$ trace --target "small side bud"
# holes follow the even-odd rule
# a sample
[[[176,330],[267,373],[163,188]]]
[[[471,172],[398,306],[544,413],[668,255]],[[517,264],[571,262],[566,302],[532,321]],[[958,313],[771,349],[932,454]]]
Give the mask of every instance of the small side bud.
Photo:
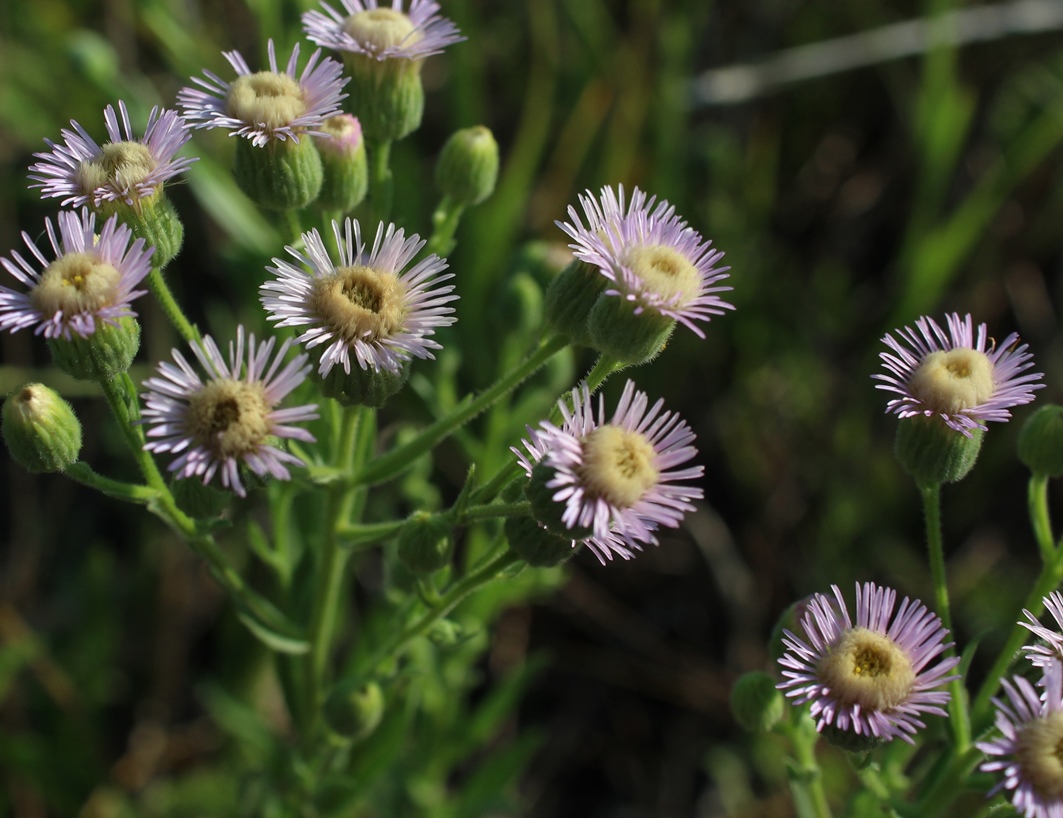
[[[478,204],[486,199],[494,192],[499,169],[499,149],[491,131],[483,125],[457,130],[444,144],[435,168],[436,184],[441,193],[457,204],[465,206]]]
[[[556,536],[540,526],[533,518],[526,516],[513,516],[506,518],[503,529],[511,550],[529,565],[535,567],[552,567],[562,564],[572,557],[578,549],[571,538],[564,538]]]
[[[432,573],[450,564],[453,548],[450,526],[438,516],[424,511],[413,512],[407,520],[400,532],[398,540],[398,556],[405,567],[414,575],[423,575]]]
[[[293,139],[271,141],[264,147],[255,147],[248,139],[237,139],[233,171],[236,182],[248,197],[263,209],[281,211],[298,210],[308,205],[318,197],[323,183],[322,161],[312,139],[304,136],[297,142]]]
[[[1055,405],[1048,405],[1040,408],[1027,418],[1020,432],[1018,440],[1018,457],[1036,476],[1057,477],[1063,475],[1063,406]]]
[[[82,445],[82,428],[71,406],[53,390],[39,383],[30,383],[24,385],[11,394],[4,403],[2,413],[2,435],[13,459],[29,472],[60,472],[77,461]]]
[[[903,469],[922,487],[956,482],[964,478],[974,466],[981,448],[983,433],[980,429],[972,429],[972,436],[968,437],[948,426],[938,419],[917,416],[903,419],[899,422],[895,444],[895,453]]]
[[[374,682],[367,683],[356,680],[349,680],[336,686],[329,695],[324,706],[324,719],[337,744],[344,745],[361,741],[373,733],[382,720],[384,709],[384,699],[379,685]]]
[[[140,341],[140,326],[137,320],[129,315],[117,319],[115,323],[99,321],[94,332],[89,337],[82,337],[73,332],[69,338],[60,337],[48,340],[48,345],[54,363],[67,374],[79,380],[98,381],[111,378],[128,370],[139,349]]]
[[[733,684],[730,700],[732,712],[737,722],[745,729],[752,732],[766,732],[772,729],[784,716],[784,697],[777,688],[775,678],[765,672],[751,672],[743,675]]]
[[[319,128],[329,136],[314,136],[313,139],[321,159],[323,170],[323,181],[320,193],[314,204],[319,210],[349,212],[362,202],[366,195],[368,187],[368,175],[366,149],[359,120],[350,114],[338,114],[325,120]]]

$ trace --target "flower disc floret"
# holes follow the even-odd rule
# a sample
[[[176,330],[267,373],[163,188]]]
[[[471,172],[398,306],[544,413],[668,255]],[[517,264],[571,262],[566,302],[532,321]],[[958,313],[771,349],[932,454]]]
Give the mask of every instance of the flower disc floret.
[[[339,13],[326,3],[321,3],[322,11],[308,11],[302,17],[307,38],[319,45],[338,51],[362,55],[380,61],[396,59],[419,60],[441,52],[445,47],[464,40],[454,23],[439,14],[440,5],[432,0],[411,0],[408,10],[403,11],[403,0],[395,0],[388,9],[380,7],[376,0],[341,0],[345,14]]]
[[[332,222],[340,259],[334,262],[317,230],[304,234],[305,253],[290,247],[284,248],[300,265],[273,258],[275,266],[266,268],[278,277],[261,285],[261,299],[270,320],[281,326],[307,327],[297,339],[310,350],[323,344],[318,371],[322,377],[338,364],[349,374],[353,358],[361,369],[398,373],[411,358],[431,358],[440,345],[431,338],[436,328],[453,324],[453,285],[438,286],[452,277],[444,260],[432,254],[409,269],[405,268],[426,243],[415,234],[407,238],[403,230],[380,222],[371,250],[367,250],[358,221],[347,218],[342,233],[339,222]]]
[[[45,139],[51,151],[33,154],[39,161],[30,167],[31,187],[40,188],[43,197],[62,197],[61,205],[76,207],[87,205],[97,208],[107,202],[122,202],[135,208],[142,199],[151,198],[160,192],[165,182],[187,169],[197,157],[176,158],[175,154],[191,138],[188,126],[176,111],[154,108],[150,112],[144,136],[138,140],[134,137],[125,103],[119,100],[119,113],[109,104],[103,113],[109,140],[100,146],[81,125],[71,120],[72,130],[62,130],[63,145]]]
[[[784,629],[785,654],[780,659],[785,679],[778,687],[800,704],[808,703],[819,732],[828,727],[886,741],[898,737],[911,742],[911,736],[924,726],[921,714],[945,715],[949,692],[935,689],[957,676],[948,674],[959,664],[959,657],[938,659],[952,643],[943,643],[947,633],[938,617],[919,602],[904,598],[895,614],[896,591],[867,583],[856,586],[856,626],[852,622],[839,588],[832,586],[834,601],[822,594],[815,594],[805,607],[800,621],[805,640]]]
[[[238,75],[232,82],[226,82],[210,71],[203,72],[206,79],[191,78],[200,88],[185,87],[179,92],[177,98],[186,118],[197,128],[224,128],[231,131],[231,135],[245,137],[257,148],[274,141],[299,140],[302,135],[323,135],[322,122],[340,111],[340,103],[346,96],[342,90],[346,83],[340,63],[327,58],[320,59],[320,48],[312,54],[302,72],[297,75],[299,44],[295,46],[284,71],[279,70],[274,45],[271,39],[268,44],[270,71],[252,72],[244,58],[236,51],[222,53]]]
[[[572,206],[568,211],[571,221],[556,223],[573,241],[570,246],[577,258],[598,269],[611,284],[604,291],[604,295],[622,298],[631,304],[636,315],[645,311],[678,321],[702,338],[705,334],[697,324],[734,308],[717,295],[733,288],[716,284],[728,276],[729,267],[714,266],[725,255],[676,215],[673,207],[665,200],[658,201],[636,188],[629,202],[625,202],[625,191],[620,185],[616,191],[605,186],[597,200],[590,191],[580,197],[586,225]]]
[[[947,333],[930,317],[920,317],[914,326],[897,330],[898,339],[889,333],[882,339],[891,351],[879,353],[888,374],[875,374],[876,387],[899,395],[888,402],[886,411],[904,418],[919,416],[940,418],[945,424],[968,437],[974,428],[985,430],[987,421],[1003,422],[1011,418],[1010,407],[1031,402],[1043,374],[1028,371],[1033,365],[1027,345],[1018,343],[1018,335],[1012,332],[1000,345],[988,338],[986,324],[980,324],[976,333],[970,313],[961,319],[957,312],[946,316]]]
[[[702,489],[680,483],[703,477],[702,465],[679,468],[696,456],[693,431],[677,414],[663,410],[663,400],[650,405],[648,398],[628,380],[612,417],[607,419],[603,399],[599,400],[597,415],[586,383],[558,403],[564,421],[558,426],[544,420],[538,429],[529,428],[529,438],[521,442],[525,451],[513,449],[529,478],[540,464],[552,472],[546,486],[559,509],[563,526],[573,532],[573,545],[583,541],[603,563],[617,554],[627,560],[644,544],[658,544],[654,531],[661,526],[677,528],[686,512],[694,509],[693,501],[703,496]],[[589,536],[578,536],[584,529],[590,531]]]
[[[228,360],[209,336],[191,346],[196,360],[207,374],[205,379],[176,349],[172,351],[176,365],[164,361],[158,367],[158,376],[144,381],[142,422],[148,425],[146,451],[178,454],[168,467],[179,478],[200,477],[206,485],[220,472],[222,484],[243,497],[246,493],[238,468],[243,465],[259,476],[286,480],[290,478],[289,465],[304,465],[299,458],[275,445],[276,439],[284,438],[314,443],[312,433],[293,424],[317,419],[316,404],[280,409],[276,406],[303,381],[310,370],[305,353],[282,365],[292,341],[284,342],[274,356],[275,338],[258,344],[253,334],[246,341],[243,327],[238,328],[235,344],[230,343]]]
[[[0,261],[0,265],[29,289],[25,294],[0,286],[0,329],[14,331],[30,327],[46,338],[70,338],[72,333],[87,339],[103,323],[115,325],[121,317],[136,316],[129,303],[147,291],[135,289],[148,274],[154,248],[146,247],[143,238],[130,242],[132,231],[114,216],[106,221],[98,237],[95,232],[96,215],[84,208],[79,212],[64,211],[58,214],[58,235],[51,220],[46,220],[46,230],[55,258],[51,261],[37,248],[28,234],[23,232],[23,239],[40,269],[15,252]]]

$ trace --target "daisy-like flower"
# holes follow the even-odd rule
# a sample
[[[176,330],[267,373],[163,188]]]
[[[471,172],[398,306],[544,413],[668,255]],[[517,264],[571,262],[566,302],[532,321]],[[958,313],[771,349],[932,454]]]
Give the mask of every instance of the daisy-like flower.
[[[986,325],[981,323],[975,333],[971,314],[961,318],[956,312],[946,316],[948,332],[944,331],[933,319],[925,316],[918,319],[915,326],[897,330],[899,340],[889,333],[882,339],[891,351],[879,353],[888,374],[875,374],[876,387],[899,395],[888,402],[886,410],[903,418],[918,416],[938,417],[951,428],[970,438],[974,429],[986,430],[985,421],[1007,421],[1011,416],[1009,408],[1031,402],[1043,374],[1028,371],[1033,364],[1027,345],[1018,343],[1018,335],[1012,332],[1000,345],[988,338]]]
[[[785,629],[783,641],[786,651],[780,661],[785,679],[778,687],[800,704],[811,703],[811,714],[821,732],[827,727],[873,739],[888,740],[899,737],[911,743],[911,736],[924,726],[921,714],[947,715],[943,709],[949,699],[948,691],[934,689],[957,677],[949,674],[959,663],[959,657],[937,659],[952,643],[944,643],[947,633],[938,616],[929,611],[921,602],[904,599],[895,613],[896,591],[870,583],[856,585],[856,623],[855,628],[838,587],[833,585],[834,601],[824,594],[815,594],[805,607],[800,622],[805,640]]]
[[[323,345],[317,371],[323,378],[335,365],[350,373],[352,358],[361,369],[398,373],[411,358],[434,358],[430,350],[441,348],[431,337],[436,328],[455,323],[449,303],[457,299],[453,285],[438,286],[454,274],[441,272],[448,267],[444,260],[433,254],[406,270],[407,265],[426,243],[415,234],[407,238],[401,228],[379,224],[371,250],[367,250],[358,221],[347,218],[343,229],[333,220],[333,232],[339,252],[338,264],[332,260],[317,229],[303,235],[306,253],[287,246],[285,250],[301,264],[274,258],[275,267],[266,268],[278,277],[261,285],[261,302],[277,326],[307,327],[297,338],[310,350]]]
[[[210,336],[205,336],[201,344],[191,343],[193,354],[207,374],[205,380],[177,349],[173,350],[175,365],[165,361],[158,365],[158,376],[144,381],[142,422],[147,425],[145,449],[152,452],[170,452],[178,455],[168,468],[182,478],[199,476],[206,485],[220,471],[222,484],[243,497],[246,493],[238,469],[242,463],[257,475],[286,480],[291,478],[286,464],[303,465],[301,459],[273,445],[278,437],[314,443],[314,438],[307,430],[291,425],[317,419],[316,404],[282,409],[275,408],[288,394],[302,383],[310,369],[303,353],[281,368],[291,340],[284,342],[274,356],[275,338],[259,344],[252,333],[247,341],[241,325],[235,344],[230,341],[228,361]]]
[[[186,118],[197,128],[227,128],[231,135],[245,137],[257,148],[275,141],[291,140],[298,143],[302,135],[326,135],[320,126],[325,119],[339,112],[345,83],[340,63],[327,58],[320,59],[320,48],[311,56],[301,74],[297,75],[299,45],[295,45],[284,72],[279,71],[274,45],[271,39],[268,44],[270,70],[253,73],[244,58],[236,51],[222,53],[239,76],[230,83],[205,70],[205,79],[191,78],[200,88],[186,87],[179,92],[177,98]]]
[[[1063,635],[1060,631],[1063,627],[1063,595],[1058,591],[1054,591],[1042,600],[1046,609],[1056,622],[1057,630],[1044,627],[1030,611],[1024,609],[1023,613],[1028,621],[1018,623],[1030,631],[1041,640],[1043,644],[1027,645],[1023,649],[1034,666],[1045,668],[1054,662],[1063,662]]]
[[[1063,667],[1056,659],[1046,663],[1040,691],[1024,677],[1001,680],[1008,700],[994,699],[996,714],[995,724],[1001,735],[997,738],[976,743],[977,748],[991,757],[979,766],[984,773],[1002,773],[1002,779],[989,795],[1005,790],[1011,791],[1011,800],[1015,809],[1027,818],[1063,818],[1063,763],[1059,756],[1059,748],[1063,740]]]
[[[61,130],[64,145],[45,140],[51,151],[33,154],[41,161],[30,167],[31,187],[39,187],[43,197],[63,197],[62,205],[77,207],[88,205],[98,209],[105,203],[120,202],[137,208],[142,200],[151,198],[161,191],[165,182],[187,169],[197,157],[176,158],[175,153],[191,138],[187,125],[175,111],[152,108],[143,138],[135,140],[125,104],[119,100],[119,114],[108,104],[104,116],[109,139],[102,147],[76,121],[71,121],[73,130]]]
[[[341,0],[346,14],[339,13],[326,3],[320,3],[324,11],[307,11],[302,18],[307,37],[317,44],[338,51],[362,55],[378,61],[393,60],[420,60],[442,51],[445,47],[464,40],[454,23],[439,14],[440,5],[432,0],[411,0],[408,11],[402,11],[403,0],[393,0],[390,8],[380,8],[376,0]]]
[[[607,420],[603,400],[599,400],[597,418],[590,393],[586,383],[558,403],[563,419],[561,427],[544,420],[538,429],[529,429],[529,439],[521,441],[526,451],[513,450],[532,483],[529,493],[535,515],[551,532],[588,545],[602,563],[616,555],[629,560],[643,543],[658,544],[654,533],[659,526],[678,527],[685,513],[694,509],[693,500],[703,497],[702,489],[680,484],[703,476],[703,466],[681,467],[696,455],[693,430],[676,414],[662,410],[663,400],[650,405],[648,397],[628,381],[613,416]],[[544,491],[540,494],[534,485],[541,474]]]
[[[50,339],[78,337],[89,338],[103,324],[116,325],[120,318],[136,315],[129,303],[147,291],[136,288],[151,270],[150,261],[154,248],[146,248],[143,238],[130,242],[132,231],[113,216],[106,221],[98,237],[95,232],[96,215],[84,207],[80,212],[66,211],[58,213],[58,235],[50,219],[46,221],[46,230],[55,258],[51,261],[37,248],[28,234],[23,232],[22,237],[41,270],[13,250],[12,259],[0,258],[0,265],[29,289],[25,294],[0,286],[0,329],[14,331],[35,326],[35,333]]]
[[[597,201],[589,190],[580,200],[587,222],[586,227],[573,207],[569,208],[570,223],[556,222],[573,241],[570,246],[577,258],[598,269],[610,284],[604,292],[630,303],[636,316],[648,312],[682,323],[703,339],[704,333],[696,322],[708,320],[734,307],[717,295],[733,288],[716,284],[727,276],[729,267],[715,267],[724,254],[674,213],[673,207],[664,200],[657,202],[636,188],[629,202],[625,203],[624,189],[604,187]]]

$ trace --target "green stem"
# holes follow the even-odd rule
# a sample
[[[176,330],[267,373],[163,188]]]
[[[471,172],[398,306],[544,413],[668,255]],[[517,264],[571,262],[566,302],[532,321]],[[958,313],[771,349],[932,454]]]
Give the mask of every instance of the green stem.
[[[369,543],[376,544],[389,539],[398,534],[405,524],[405,520],[360,524],[352,523],[346,523],[339,526],[336,533],[341,542],[341,547],[350,548]]]
[[[911,814],[920,818],[928,818],[945,813],[947,807],[951,806],[962,788],[964,780],[984,757],[983,753],[975,747],[969,747],[965,754],[959,755],[954,754],[942,775],[933,782],[930,788],[920,800]],[[947,813],[952,815],[952,809]]]
[[[562,337],[556,336],[547,340],[519,366],[474,398],[464,400],[449,414],[439,419],[405,444],[376,459],[354,477],[356,484],[371,485],[384,482],[396,477],[408,468],[421,455],[432,449],[451,434],[540,369],[549,359],[567,346],[568,342]]]
[[[434,254],[441,257],[445,257],[451,253],[454,247],[454,236],[465,208],[462,204],[454,202],[448,197],[444,196],[432,217],[433,225],[433,232],[426,245],[425,254]]]
[[[790,774],[789,781],[796,811],[800,818],[831,818],[832,814],[823,786],[822,775],[815,753],[815,747],[818,735],[814,730],[804,729],[801,724],[791,723],[782,726],[790,739],[794,752],[794,759],[797,769]],[[802,714],[795,712],[795,718],[801,718]]]
[[[386,222],[390,214],[393,197],[393,180],[390,168],[390,158],[391,140],[367,140],[366,144],[369,167],[369,203],[373,221]]]
[[[148,504],[159,499],[158,491],[147,486],[122,482],[97,474],[90,465],[81,460],[70,465],[64,470],[64,474],[88,487],[93,488],[110,497],[138,504]]]
[[[188,321],[169,288],[160,269],[153,266],[146,280],[149,288],[155,297],[167,318],[186,342],[199,342],[201,339],[199,331]]]
[[[940,512],[940,484],[928,484],[920,486],[924,508],[929,560],[935,595],[935,605],[943,626],[954,639],[955,633],[952,626],[943,547]],[[954,739],[954,749],[957,754],[965,753],[970,743],[970,725],[965,701],[966,697],[962,679],[956,678],[949,683],[950,699],[948,710]],[[946,656],[956,655],[954,646],[946,651]]]
[[[1052,561],[1055,555],[1055,547],[1048,507],[1047,491],[1048,483],[1048,476],[1032,474],[1028,484],[1028,509],[1034,535],[1041,555],[1042,563],[1046,564]]]
[[[469,507],[460,515],[459,524],[478,520],[521,515],[526,515],[530,513],[530,501],[519,501],[510,503],[495,503]]]

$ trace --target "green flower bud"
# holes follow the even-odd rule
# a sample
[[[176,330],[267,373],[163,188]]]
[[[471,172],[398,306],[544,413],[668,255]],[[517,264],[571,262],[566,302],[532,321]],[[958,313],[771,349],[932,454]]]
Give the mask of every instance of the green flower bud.
[[[349,212],[362,202],[366,195],[368,187],[367,157],[360,123],[357,118],[348,114],[338,114],[325,120],[319,128],[329,136],[313,136],[314,142],[321,158],[323,170],[323,181],[320,193],[315,203],[319,210]]]
[[[13,459],[29,472],[61,472],[77,460],[82,444],[82,428],[71,406],[53,390],[39,383],[28,383],[15,390],[4,402],[2,413],[2,435]]]
[[[550,327],[571,339],[573,343],[586,346],[591,344],[588,322],[589,315],[609,282],[597,268],[580,260],[574,260],[551,281],[546,293],[544,309],[546,320]]]
[[[676,323],[674,319],[649,310],[636,313],[636,305],[621,297],[603,294],[597,299],[588,316],[587,327],[591,346],[600,352],[628,365],[638,365],[652,360],[663,348],[674,329]]]
[[[543,293],[533,276],[523,271],[518,271],[507,279],[501,294],[497,310],[490,313],[499,329],[520,337],[529,337],[540,332],[543,313]]]
[[[965,477],[973,467],[977,459],[983,439],[983,430],[974,429],[970,438],[947,426],[941,419],[916,416],[903,419],[899,422],[895,444],[895,453],[902,467],[916,482],[920,488],[959,481]]]
[[[335,399],[345,406],[363,405],[374,408],[379,408],[405,385],[410,375],[411,361],[406,360],[398,373],[387,370],[363,369],[354,362],[349,373],[345,372],[342,366],[333,366],[324,377],[316,373],[325,345],[320,345],[308,351],[315,366],[314,376],[320,385],[324,395]]]
[[[230,492],[217,489],[209,485],[204,484],[199,477],[173,479],[171,483],[171,492],[179,509],[193,518],[203,520],[215,518],[221,515],[230,504],[232,497]]]
[[[352,111],[359,119],[366,138],[374,142],[389,142],[401,139],[421,126],[424,106],[424,93],[421,77],[421,61],[402,59],[377,60],[373,57],[353,52],[344,52],[344,61],[351,74],[349,98]]]
[[[573,556],[578,549],[578,543],[574,544],[572,538],[564,538],[556,536],[540,526],[533,518],[521,515],[506,518],[503,529],[511,550],[532,567],[552,567],[562,564]]]
[[[99,321],[93,334],[85,338],[73,332],[69,338],[59,337],[47,341],[54,362],[61,370],[77,379],[96,381],[108,379],[128,370],[139,349],[140,339],[140,326],[136,319],[130,316],[120,317],[115,323]]]
[[[424,511],[417,511],[410,516],[401,530],[398,539],[398,556],[405,567],[412,573],[418,575],[430,574],[450,564],[453,548],[450,526],[438,516]]]
[[[1020,432],[1018,442],[1018,457],[1035,475],[1049,477],[1058,477],[1063,474],[1063,406],[1055,405],[1048,405],[1040,408],[1027,418]]]
[[[360,741],[372,734],[381,722],[384,710],[384,699],[379,685],[374,682],[367,683],[356,680],[348,680],[336,686],[329,695],[324,706],[324,719],[337,744],[344,745]]]
[[[577,526],[571,529],[562,519],[566,508],[565,504],[553,498],[560,489],[546,485],[555,477],[556,470],[541,460],[534,465],[529,481],[525,487],[525,495],[531,504],[532,514],[536,521],[554,535],[569,540],[585,538],[593,534],[593,528],[589,526]]]
[[[498,146],[490,130],[484,126],[475,126],[455,132],[444,145],[435,168],[436,184],[441,193],[455,203],[466,206],[480,203],[492,194],[496,185],[499,167],[499,151]]]
[[[743,675],[733,685],[730,698],[731,708],[737,722],[745,729],[752,732],[766,732],[772,729],[784,716],[784,697],[777,688],[775,678],[765,672],[751,672]]]
[[[297,143],[293,138],[271,141],[261,147],[255,147],[249,139],[237,139],[233,173],[239,186],[260,208],[282,211],[301,209],[315,200],[319,195],[323,182],[322,161],[312,139],[303,136]]]

